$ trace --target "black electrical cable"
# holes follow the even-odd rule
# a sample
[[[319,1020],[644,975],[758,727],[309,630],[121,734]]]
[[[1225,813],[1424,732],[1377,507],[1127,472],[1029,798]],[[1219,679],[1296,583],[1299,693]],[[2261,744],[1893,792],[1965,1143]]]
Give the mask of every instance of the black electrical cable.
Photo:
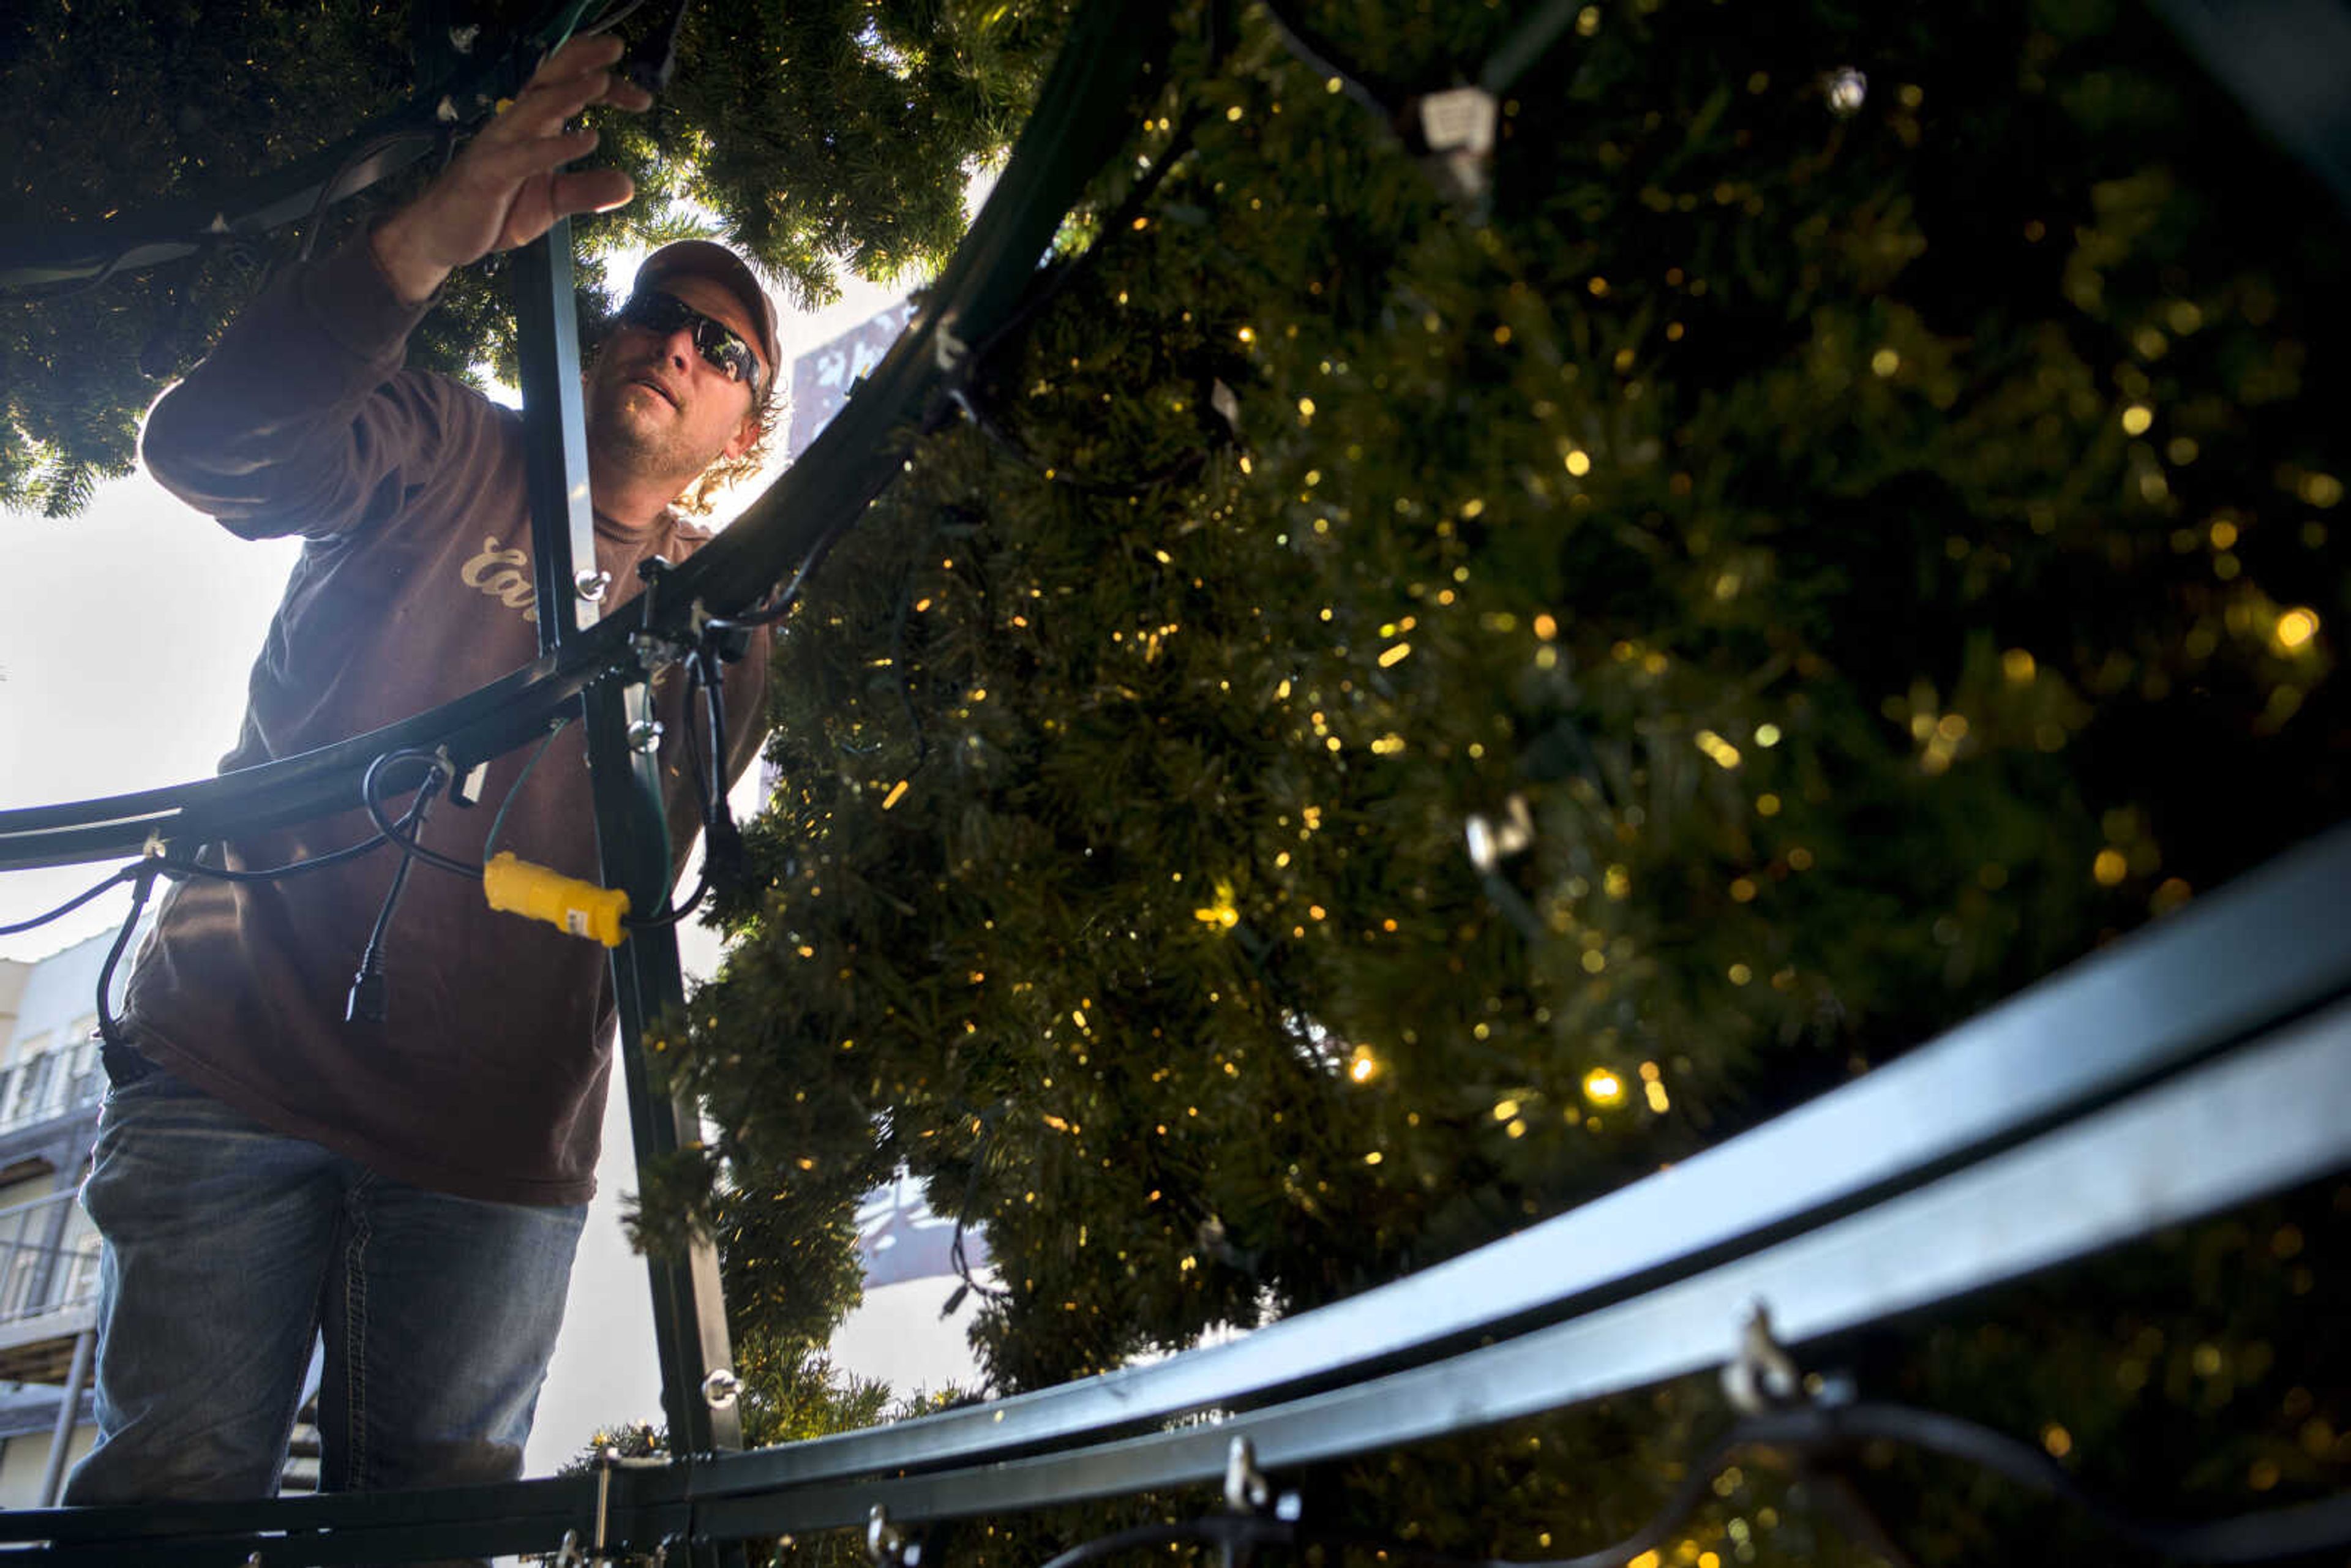
[[[91,277],[65,279],[45,289],[37,286],[9,291],[26,303],[45,305],[70,300],[95,292],[125,268],[129,252],[112,255]]]
[[[715,622],[705,625],[704,643],[697,652],[700,687],[708,730],[708,782],[702,794],[705,881],[713,889],[739,882],[747,869],[744,843],[726,796],[729,747],[725,701],[722,643],[737,636],[740,630],[728,622]],[[690,719],[687,737],[690,758],[698,750]]]
[[[321,184],[307,220],[308,227],[298,251],[298,260],[309,262],[324,224],[322,215],[336,198],[336,189],[351,171],[371,157],[412,141],[432,139],[444,135],[442,127],[419,127],[385,132],[360,143],[336,168],[330,176]],[[357,189],[363,190],[376,183],[375,178],[362,182]]]
[[[132,904],[110,946],[97,980],[97,1009],[100,1038],[106,1046],[119,1051],[128,1049],[121,1038],[111,1007],[112,981],[121,958],[139,923],[157,876],[167,869],[161,858],[151,856],[126,869],[118,879],[133,883]]]
[[[615,4],[593,20],[580,26],[576,36],[584,37],[596,35],[613,29],[643,6],[647,0],[617,0]]]
[[[419,140],[489,114],[498,99],[514,97],[540,60],[570,36],[584,5],[579,0],[557,0],[513,38],[493,61],[459,79],[438,84],[355,131],[336,147],[217,192],[78,229],[65,229],[0,246],[0,290],[50,301],[97,287],[141,256],[140,268],[176,260],[202,247],[221,233],[261,233],[257,219],[311,190],[302,172],[309,168],[329,168],[329,190],[359,160],[404,140]],[[97,236],[119,236],[106,251],[96,250]],[[380,170],[368,185],[393,172],[397,165]],[[64,286],[40,292],[47,282]],[[298,220],[299,214],[266,226]]]
[[[708,825],[711,819],[708,787],[703,778],[698,758],[693,760],[697,794],[701,799],[701,814],[705,831],[705,844],[702,873],[694,890],[683,903],[673,900],[663,909],[649,915],[624,915],[621,918],[622,926],[634,929],[655,928],[676,925],[698,907],[712,885],[708,841]],[[689,719],[685,742],[691,753],[695,748],[694,729]]]
[[[100,1037],[109,1046],[124,1049],[111,1008],[112,979],[158,875],[177,880],[193,878],[248,884],[273,881],[352,861],[383,845],[388,840],[381,831],[365,841],[310,858],[259,870],[240,870],[205,865],[195,860],[172,860],[167,853],[142,858],[68,903],[25,926],[10,927],[0,936],[41,924],[81,905],[120,881],[134,883],[133,904],[120,928],[98,978],[97,1010]],[[402,820],[402,828],[420,820],[427,796],[421,790],[417,801]]]
[[[1527,19],[1490,55],[1480,72],[1477,84],[1489,94],[1499,97],[1553,45],[1583,6],[1584,0],[1551,0]]]
[[[891,667],[897,679],[897,693],[904,712],[916,737],[917,747],[914,759],[908,769],[907,778],[920,772],[930,758],[930,737],[913,700],[911,672],[904,643],[910,620],[913,583],[911,570],[900,589],[896,605],[892,642]]]
[[[2351,1545],[2351,1493],[2304,1505],[2198,1523],[2145,1521],[2087,1491],[2053,1458],[2038,1447],[1960,1417],[1907,1406],[1866,1402],[1771,1413],[1746,1420],[1725,1439],[1725,1446],[1831,1446],[1881,1438],[1958,1459],[2050,1495],[2087,1514],[2104,1530],[2142,1548],[2175,1559],[2210,1563],[2241,1563]]]
[[[737,618],[737,623],[752,626],[768,624],[781,618],[797,601],[799,593],[815,569],[847,530],[843,528],[828,531],[815,542],[789,581],[770,599]]]
[[[729,853],[728,841],[739,854],[739,841],[726,807],[724,789],[724,687],[708,638],[687,657],[686,716],[684,742],[705,839],[701,874],[692,894],[682,903],[673,901],[667,908],[650,915],[622,915],[624,927],[649,928],[675,925],[699,906],[715,883],[717,857]],[[701,695],[711,736],[711,756],[705,762],[693,710],[696,695]]]
[[[88,904],[119,883],[132,880],[141,873],[140,864],[136,863],[121,868],[97,883],[49,911],[24,921],[0,927],[0,936],[12,936],[29,931],[59,918]]]
[[[618,69],[634,85],[657,94],[667,89],[674,72],[687,0],[670,0],[666,19],[632,47]],[[633,0],[611,22],[599,22],[598,26],[608,26],[636,9],[641,0]]]
[[[987,411],[967,385],[951,388],[947,395],[996,445],[1047,480],[1088,496],[1116,497],[1135,497],[1180,480],[1202,466],[1209,456],[1206,449],[1193,448],[1156,471],[1130,479],[1102,481],[1083,479],[1056,465],[1043,462]]]
[[[940,1317],[950,1316],[972,1292],[989,1299],[1005,1299],[1010,1291],[986,1284],[976,1278],[968,1261],[965,1242],[977,1197],[985,1155],[993,1137],[998,1112],[981,1113],[966,1106],[957,1107],[979,1124],[979,1135],[970,1157],[970,1170],[956,1211],[949,1251],[950,1266],[962,1282],[943,1305]]]
[[[701,818],[706,831],[716,815],[716,805],[724,802],[726,745],[723,673],[717,669],[714,653],[706,643],[687,658],[685,747],[695,773]],[[707,729],[708,750],[706,758],[693,711],[697,695],[702,698],[702,721]]]
[[[256,870],[242,870],[208,865],[197,861],[176,861],[170,863],[167,873],[176,878],[190,878],[246,883],[276,881],[350,862],[383,846],[388,841],[381,831],[361,841],[298,861]]]
[[[420,761],[428,767],[427,776],[419,791],[436,789],[454,770],[448,760],[440,754],[413,747],[385,753],[371,762],[362,779],[363,805],[379,833],[402,850],[404,857],[417,860],[470,881],[478,881],[482,875],[480,865],[471,865],[422,845],[387,814],[379,796],[383,773],[390,766],[405,761]]]
[[[973,350],[969,362],[972,369],[988,361],[1007,340],[1030,322],[1081,273],[1094,265],[1107,244],[1129,231],[1144,207],[1176,165],[1192,150],[1194,134],[1204,111],[1196,105],[1187,110],[1178,121],[1158,160],[1134,183],[1116,209],[1102,220],[1096,240],[1076,260],[1044,274],[998,328]]]
[[[693,892],[684,902],[673,904],[660,912],[647,915],[623,915],[620,921],[624,927],[634,929],[656,928],[676,925],[691,914],[700,904],[709,889],[710,880],[706,868]]]
[[[790,580],[769,600],[731,618],[731,624],[751,627],[769,624],[784,616],[797,601],[799,591],[839,539],[859,522],[874,501],[898,476],[895,470],[876,471],[855,507],[843,507],[840,519],[815,539]]]
[[[2137,1546],[2176,1561],[2237,1564],[2305,1554],[2351,1544],[2351,1495],[2201,1523],[2156,1522],[2126,1513],[2082,1489],[2054,1460],[2034,1446],[1962,1418],[1901,1405],[1862,1403],[1837,1406],[1811,1405],[1744,1418],[1685,1472],[1656,1512],[1632,1534],[1594,1551],[1565,1558],[1529,1561],[1468,1558],[1433,1552],[1409,1543],[1258,1514],[1225,1513],[1139,1526],[1082,1543],[1050,1560],[1043,1568],[1082,1568],[1123,1552],[1189,1542],[1247,1550],[1262,1546],[1356,1548],[1415,1568],[1614,1568],[1665,1545],[1683,1521],[1712,1495],[1712,1483],[1737,1453],[1754,1448],[1785,1448],[1802,1454],[1845,1451],[1863,1439],[1885,1439],[1959,1459],[2055,1497],[2086,1514],[2102,1529]],[[1900,1551],[1849,1487],[1842,1497],[1855,1511],[1848,1521],[1872,1549],[1898,1562]]]
[[[946,389],[946,397],[1001,449],[1050,481],[1088,495],[1119,497],[1139,495],[1185,477],[1207,461],[1205,451],[1189,451],[1157,472],[1129,481],[1096,481],[1081,478],[1058,465],[1042,463],[986,408],[975,391],[976,372],[1096,261],[1115,236],[1128,232],[1170,172],[1190,151],[1202,111],[1195,105],[1179,120],[1165,151],[1103,221],[1099,238],[1074,262],[1046,274],[999,327],[976,348]]]
[[[1337,81],[1341,91],[1387,127],[1395,127],[1403,100],[1409,95],[1397,86],[1382,81],[1370,73],[1344,61],[1334,45],[1305,23],[1286,12],[1277,0],[1258,0],[1282,44],[1296,57],[1327,81]]]
[[[380,830],[409,849],[395,867],[378,915],[363,950],[347,998],[346,1023],[383,1023],[388,1017],[388,977],[385,970],[384,946],[392,918],[416,860],[430,853],[395,831],[388,821],[380,822]],[[401,826],[403,832],[411,824],[420,833],[433,799],[453,772],[436,754],[389,753],[371,766],[365,785],[371,816],[376,810],[372,790],[380,769],[389,761],[423,755],[431,765]]]

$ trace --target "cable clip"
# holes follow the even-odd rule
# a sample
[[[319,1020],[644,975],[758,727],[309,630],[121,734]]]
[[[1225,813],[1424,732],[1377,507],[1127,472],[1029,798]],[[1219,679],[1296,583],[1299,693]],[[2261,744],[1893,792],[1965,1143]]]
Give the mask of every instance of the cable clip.
[[[1503,861],[1529,850],[1535,839],[1535,827],[1524,796],[1514,791],[1508,799],[1502,819],[1499,822],[1480,813],[1471,813],[1464,823],[1467,852],[1488,896],[1528,941],[1539,941],[1547,935],[1542,920],[1499,870]]]
[[[1221,379],[1212,381],[1209,402],[1212,408],[1224,421],[1229,433],[1237,436],[1239,432],[1241,411],[1238,395],[1229,385]]]
[[[910,1541],[890,1522],[884,1504],[874,1504],[870,1511],[865,1539],[866,1552],[874,1568],[918,1568],[921,1559],[921,1545]]]
[[[956,312],[950,310],[942,316],[934,331],[933,348],[936,368],[947,376],[959,376],[970,355],[969,345],[956,332]]]
[[[1794,1361],[1772,1335],[1768,1308],[1759,1301],[1741,1330],[1737,1353],[1722,1370],[1722,1387],[1730,1405],[1743,1415],[1760,1415],[1802,1402],[1804,1391],[1802,1376]]]
[[[1531,812],[1523,794],[1513,792],[1505,802],[1504,820],[1498,823],[1482,814],[1474,812],[1467,819],[1465,832],[1468,852],[1474,868],[1483,875],[1494,873],[1501,861],[1524,852],[1532,844],[1535,834]]]
[[[1276,1494],[1269,1479],[1257,1465],[1254,1446],[1247,1436],[1236,1435],[1229,1443],[1223,1490],[1226,1505],[1232,1512],[1270,1516],[1286,1522],[1294,1522],[1301,1516],[1301,1496],[1293,1490]]]

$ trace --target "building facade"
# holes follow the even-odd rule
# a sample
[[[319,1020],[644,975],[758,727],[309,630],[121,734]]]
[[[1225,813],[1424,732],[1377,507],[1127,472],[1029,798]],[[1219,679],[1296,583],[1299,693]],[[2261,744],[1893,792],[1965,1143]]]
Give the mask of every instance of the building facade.
[[[88,1387],[98,1287],[99,1239],[76,1197],[88,1164],[105,1085],[96,1035],[96,983],[113,936],[108,933],[34,963],[0,959],[0,1508],[38,1507],[53,1502],[66,1469],[95,1439]]]

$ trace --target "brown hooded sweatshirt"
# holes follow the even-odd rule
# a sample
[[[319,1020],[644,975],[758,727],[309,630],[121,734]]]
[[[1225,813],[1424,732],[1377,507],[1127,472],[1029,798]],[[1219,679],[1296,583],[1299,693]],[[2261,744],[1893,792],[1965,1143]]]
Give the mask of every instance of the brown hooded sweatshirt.
[[[538,654],[520,418],[444,378],[402,369],[405,339],[425,311],[399,301],[362,241],[282,279],[243,314],[204,363],[154,407],[142,443],[148,466],[169,490],[244,538],[299,535],[307,541],[253,670],[243,730],[223,772],[287,758],[421,713],[515,671]],[[380,1025],[345,1022],[346,997],[397,861],[388,845],[343,866],[253,884],[193,879],[173,886],[130,981],[125,1037],[143,1055],[268,1126],[337,1150],[394,1179],[479,1200],[538,1204],[583,1202],[592,1192],[611,1062],[611,992],[604,948],[486,907],[480,883],[421,863],[412,873],[387,939],[388,1019]],[[596,839],[580,725],[559,735],[516,799],[496,846],[576,877],[597,877]],[[711,536],[672,515],[635,533],[598,516],[597,563],[612,576],[607,613],[639,592],[638,562],[655,553],[680,562]],[[372,829],[357,806],[349,813],[213,847],[206,859],[232,868],[272,867],[361,841]],[[491,820],[536,745],[493,761],[477,808],[436,802],[423,841],[463,862],[478,865]],[[674,666],[656,682],[674,866],[698,825],[684,758],[684,675]],[[764,634],[727,675],[731,781],[756,753],[768,645]]]

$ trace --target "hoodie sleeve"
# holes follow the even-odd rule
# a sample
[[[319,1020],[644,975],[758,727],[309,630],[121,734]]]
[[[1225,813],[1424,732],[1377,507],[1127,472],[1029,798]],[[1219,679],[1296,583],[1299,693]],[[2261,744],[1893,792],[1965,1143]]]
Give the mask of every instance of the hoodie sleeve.
[[[142,437],[142,454],[152,475],[171,492],[243,538],[290,535],[321,538],[363,530],[395,514],[406,496],[426,486],[436,466],[459,390],[439,378],[402,370],[406,340],[432,305],[409,306],[395,295],[362,235],[319,262],[298,267],[266,289],[227,329],[209,357],[153,406]]]

